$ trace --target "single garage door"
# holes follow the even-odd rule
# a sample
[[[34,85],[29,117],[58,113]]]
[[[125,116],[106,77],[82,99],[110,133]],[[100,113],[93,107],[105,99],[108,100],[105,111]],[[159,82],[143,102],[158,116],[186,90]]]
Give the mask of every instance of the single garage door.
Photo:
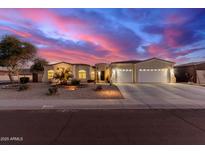
[[[116,82],[117,81],[119,83],[129,83],[133,82],[133,77],[132,79],[133,73],[132,69],[121,69],[117,70]]]
[[[168,74],[167,69],[139,69],[138,76],[138,82],[142,83],[149,82],[159,82],[157,83],[164,82],[168,82]]]

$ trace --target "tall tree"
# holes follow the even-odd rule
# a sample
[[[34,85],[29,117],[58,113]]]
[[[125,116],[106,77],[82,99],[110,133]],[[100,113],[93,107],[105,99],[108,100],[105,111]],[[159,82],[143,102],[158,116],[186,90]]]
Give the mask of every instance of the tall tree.
[[[44,71],[44,66],[47,65],[48,65],[48,61],[44,60],[46,59],[41,58],[37,58],[35,59],[34,60],[34,64],[30,67],[30,71],[34,73],[40,73]]]
[[[11,36],[5,35],[0,42],[0,65],[3,66],[7,67],[8,71],[8,75],[10,79],[11,82],[13,82],[13,75],[18,73],[20,68],[35,57],[37,50],[35,46],[27,42],[24,42],[20,40],[14,36]]]

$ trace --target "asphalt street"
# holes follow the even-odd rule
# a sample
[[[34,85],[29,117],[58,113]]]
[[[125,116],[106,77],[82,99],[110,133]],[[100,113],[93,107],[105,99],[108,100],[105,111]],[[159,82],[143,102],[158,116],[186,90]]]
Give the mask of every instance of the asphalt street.
[[[191,109],[187,110],[170,110],[152,109],[148,110],[144,109],[130,110],[115,110],[109,109],[111,110],[32,110],[0,111],[0,144],[75,144],[84,144],[82,145],[96,144],[137,144],[205,144],[205,110],[196,110]]]

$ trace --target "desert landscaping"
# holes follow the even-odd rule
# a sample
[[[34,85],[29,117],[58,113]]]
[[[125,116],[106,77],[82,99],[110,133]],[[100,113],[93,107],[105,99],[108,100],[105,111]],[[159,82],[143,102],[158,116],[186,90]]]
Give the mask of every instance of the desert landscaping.
[[[20,99],[18,100],[25,99],[44,99],[42,100],[49,99],[57,99],[55,100],[64,99],[123,99],[123,97],[117,86],[114,85],[102,84],[99,86],[103,89],[99,90],[95,90],[95,87],[100,85],[95,85],[92,83],[81,84],[84,86],[79,87],[78,86],[76,90],[66,86],[61,86],[58,88],[58,92],[54,95],[48,95],[48,90],[50,86],[50,84],[46,83],[28,83],[28,89],[20,91],[19,92],[17,88],[8,88],[7,89],[5,85],[0,85],[0,99]]]

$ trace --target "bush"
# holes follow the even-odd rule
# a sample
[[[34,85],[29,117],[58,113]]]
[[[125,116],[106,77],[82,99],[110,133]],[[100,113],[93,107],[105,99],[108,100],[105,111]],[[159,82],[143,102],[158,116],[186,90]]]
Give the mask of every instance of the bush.
[[[29,77],[21,77],[20,79],[20,83],[23,84],[25,84],[29,82]]]
[[[58,91],[58,87],[56,86],[52,86],[48,88],[48,95],[56,95]]]
[[[71,85],[80,85],[80,80],[74,79],[72,80],[71,81]]]
[[[100,85],[99,85],[93,90],[97,91],[101,91],[102,90],[102,86]]]
[[[63,81],[59,84],[62,85],[67,85],[68,83],[68,81]]]
[[[92,83],[96,81],[95,80],[87,80],[88,83]]]
[[[28,89],[30,87],[26,84],[23,84],[19,86],[17,90],[18,91],[23,91]]]

